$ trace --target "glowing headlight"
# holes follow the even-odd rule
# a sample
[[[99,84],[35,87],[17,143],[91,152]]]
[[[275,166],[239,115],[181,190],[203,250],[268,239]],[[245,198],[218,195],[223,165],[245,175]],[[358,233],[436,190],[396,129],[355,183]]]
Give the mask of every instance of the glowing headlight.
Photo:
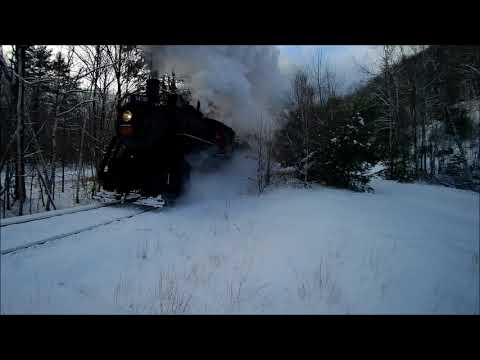
[[[122,120],[125,122],[127,122],[131,121],[133,115],[132,112],[127,110],[128,111],[123,112],[122,116]]]

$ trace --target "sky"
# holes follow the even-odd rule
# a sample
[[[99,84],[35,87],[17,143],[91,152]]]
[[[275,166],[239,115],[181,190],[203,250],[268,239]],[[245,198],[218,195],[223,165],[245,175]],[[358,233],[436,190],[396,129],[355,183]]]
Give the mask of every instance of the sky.
[[[361,69],[361,66],[366,66],[370,68],[374,65],[376,56],[378,55],[379,47],[370,45],[312,45],[290,46],[281,45],[277,46],[280,50],[279,64],[282,72],[289,74],[293,70],[306,65],[310,63],[314,54],[319,51],[322,53],[324,58],[342,81],[346,88],[364,79],[364,74]]]

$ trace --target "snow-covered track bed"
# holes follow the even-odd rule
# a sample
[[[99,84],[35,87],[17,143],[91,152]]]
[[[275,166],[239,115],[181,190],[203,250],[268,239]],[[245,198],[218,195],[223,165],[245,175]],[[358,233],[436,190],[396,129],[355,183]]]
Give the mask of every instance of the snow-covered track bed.
[[[113,207],[114,203],[109,203],[102,206],[98,206],[74,212],[59,214],[48,217],[33,220],[11,224],[1,230],[0,254],[4,255],[21,250],[44,244],[97,228],[103,226],[139,215],[148,211],[155,210],[153,207],[137,206],[121,206]],[[107,210],[104,208],[110,206]]]
[[[1,219],[0,227],[4,227],[12,225],[41,220],[46,219],[53,217],[58,216],[80,212],[119,204],[121,200],[108,202],[102,203],[98,203],[81,206],[65,209],[56,210],[52,211],[39,213],[35,214],[13,217],[5,219]]]

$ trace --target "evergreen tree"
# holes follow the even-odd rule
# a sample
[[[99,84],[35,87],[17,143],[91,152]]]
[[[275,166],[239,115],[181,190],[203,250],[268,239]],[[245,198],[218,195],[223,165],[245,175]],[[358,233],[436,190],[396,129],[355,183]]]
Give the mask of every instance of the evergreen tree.
[[[371,128],[366,121],[348,100],[336,98],[328,100],[327,109],[322,116],[324,120],[317,124],[315,133],[316,139],[315,154],[313,158],[313,165],[311,171],[312,178],[327,185],[361,191],[368,190],[367,184],[369,180],[368,171],[378,160],[375,155]]]

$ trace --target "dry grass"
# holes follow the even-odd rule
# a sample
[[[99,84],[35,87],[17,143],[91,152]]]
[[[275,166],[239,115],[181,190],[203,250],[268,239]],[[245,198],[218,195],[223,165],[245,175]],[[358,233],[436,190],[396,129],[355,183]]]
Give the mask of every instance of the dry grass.
[[[182,290],[179,280],[175,273],[162,271],[157,282],[152,290],[148,291],[153,297],[148,304],[138,302],[137,299],[145,299],[145,292],[140,289],[136,289],[127,281],[123,279],[115,286],[113,295],[115,304],[123,307],[134,313],[159,314],[185,314],[190,310],[192,295]]]
[[[314,304],[320,302],[325,301],[329,304],[338,304],[341,296],[340,290],[332,276],[331,270],[326,261],[321,261],[316,269],[311,276],[299,278],[298,274],[296,274],[298,283],[297,290],[297,295],[302,302],[309,302]]]

